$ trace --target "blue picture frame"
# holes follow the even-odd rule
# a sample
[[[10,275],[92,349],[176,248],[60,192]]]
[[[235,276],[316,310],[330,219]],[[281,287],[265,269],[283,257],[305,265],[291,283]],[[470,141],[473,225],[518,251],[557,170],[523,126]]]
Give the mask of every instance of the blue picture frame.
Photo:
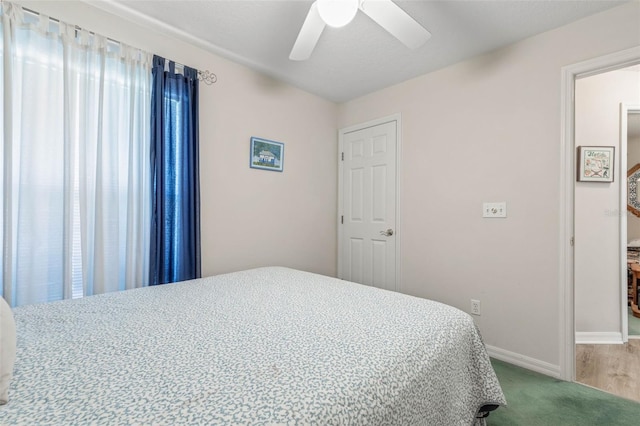
[[[265,139],[257,137],[251,137],[250,150],[250,168],[282,172],[283,171],[284,155],[284,143]]]

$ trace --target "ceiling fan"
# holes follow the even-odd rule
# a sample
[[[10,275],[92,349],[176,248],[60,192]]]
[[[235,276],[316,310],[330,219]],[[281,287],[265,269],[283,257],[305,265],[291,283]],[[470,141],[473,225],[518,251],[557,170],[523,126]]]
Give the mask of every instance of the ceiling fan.
[[[349,23],[355,16],[358,10],[362,11],[373,20],[408,47],[414,49],[420,46],[430,38],[431,34],[396,4],[390,0],[316,0],[312,5],[303,24],[289,57],[291,60],[302,61],[309,58],[319,39],[326,25],[334,27],[341,27]]]

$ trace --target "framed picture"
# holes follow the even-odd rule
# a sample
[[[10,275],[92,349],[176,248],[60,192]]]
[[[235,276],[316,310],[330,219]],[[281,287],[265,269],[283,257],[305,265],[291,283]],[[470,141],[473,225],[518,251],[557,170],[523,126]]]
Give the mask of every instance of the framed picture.
[[[614,147],[608,146],[580,146],[578,149],[578,173],[577,180],[583,182],[613,182],[614,176]]]
[[[284,143],[264,139],[256,137],[251,137],[250,160],[250,167],[253,168],[283,172],[283,165]]]

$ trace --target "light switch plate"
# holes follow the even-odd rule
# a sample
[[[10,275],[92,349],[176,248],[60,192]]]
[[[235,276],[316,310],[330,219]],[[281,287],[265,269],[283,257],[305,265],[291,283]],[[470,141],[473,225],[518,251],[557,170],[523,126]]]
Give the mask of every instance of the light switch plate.
[[[506,202],[483,202],[483,218],[507,218],[507,211]]]

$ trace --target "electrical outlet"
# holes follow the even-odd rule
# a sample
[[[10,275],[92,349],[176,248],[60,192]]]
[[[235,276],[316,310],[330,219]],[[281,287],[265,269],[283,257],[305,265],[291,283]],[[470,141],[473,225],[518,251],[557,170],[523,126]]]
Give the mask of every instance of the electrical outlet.
[[[481,304],[479,300],[477,300],[471,299],[471,314],[479,316],[481,315]]]

